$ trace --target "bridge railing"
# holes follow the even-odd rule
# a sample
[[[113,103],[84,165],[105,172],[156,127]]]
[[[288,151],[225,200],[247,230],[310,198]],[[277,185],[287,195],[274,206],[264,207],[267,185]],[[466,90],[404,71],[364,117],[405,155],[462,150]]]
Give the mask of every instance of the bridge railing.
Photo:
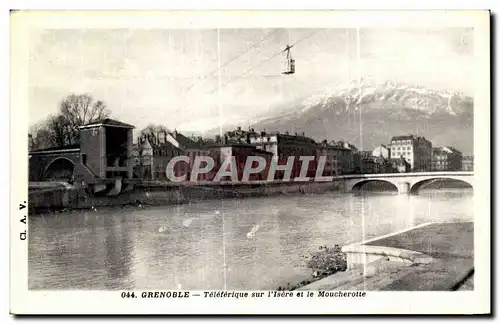
[[[376,178],[399,177],[408,177],[431,176],[435,177],[438,176],[473,176],[475,172],[471,171],[431,171],[429,172],[425,172],[391,173],[384,173],[362,174],[356,174],[335,176],[334,179],[346,179],[367,178]]]

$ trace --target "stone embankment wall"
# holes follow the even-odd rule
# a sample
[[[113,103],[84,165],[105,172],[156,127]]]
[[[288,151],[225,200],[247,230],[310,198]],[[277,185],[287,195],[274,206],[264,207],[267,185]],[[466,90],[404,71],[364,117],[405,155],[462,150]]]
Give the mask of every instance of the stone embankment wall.
[[[174,186],[166,182],[151,182],[137,185],[132,191],[123,193],[116,196],[98,196],[90,195],[83,189],[60,184],[48,185],[43,188],[30,185],[28,205],[31,213],[48,210],[73,209],[84,209],[102,206],[121,206],[129,204],[160,205],[178,204],[206,200],[270,196],[279,195],[292,195],[322,193],[329,191],[343,192],[344,188],[343,183],[337,182],[319,182],[301,183],[297,182],[258,184],[189,185]]]

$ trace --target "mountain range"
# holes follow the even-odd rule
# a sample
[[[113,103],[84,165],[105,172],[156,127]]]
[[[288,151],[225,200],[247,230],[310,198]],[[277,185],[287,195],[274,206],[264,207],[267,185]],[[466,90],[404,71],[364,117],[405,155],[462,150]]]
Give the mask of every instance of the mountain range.
[[[412,134],[424,137],[432,141],[433,146],[452,146],[468,155],[473,153],[473,122],[474,112],[473,98],[456,91],[437,90],[411,85],[392,82],[376,83],[360,80],[342,86],[332,87],[301,100],[276,107],[269,114],[254,119],[251,124],[225,125],[224,129],[232,129],[237,126],[252,127],[257,131],[304,132],[307,136],[319,141],[324,139],[348,141],[361,149],[370,150],[381,144],[388,144],[392,136]]]

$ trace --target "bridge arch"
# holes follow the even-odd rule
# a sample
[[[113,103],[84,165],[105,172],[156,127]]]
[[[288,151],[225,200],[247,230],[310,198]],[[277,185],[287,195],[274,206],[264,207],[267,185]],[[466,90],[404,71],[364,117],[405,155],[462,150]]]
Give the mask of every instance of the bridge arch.
[[[374,183],[376,182],[389,184],[397,191],[399,191],[398,185],[389,180],[381,179],[362,179],[354,184],[352,187],[351,191],[353,192],[357,192],[361,191],[366,184],[370,183]]]
[[[42,174],[42,180],[62,180],[66,181],[70,179],[73,175],[75,167],[75,163],[71,159],[64,157],[56,157],[48,163],[44,170]]]
[[[424,186],[438,180],[443,181],[457,181],[469,185],[472,189],[473,185],[468,179],[457,177],[433,177],[431,178],[424,179],[418,181],[413,184],[412,185],[410,189],[410,194],[418,194],[419,190]]]

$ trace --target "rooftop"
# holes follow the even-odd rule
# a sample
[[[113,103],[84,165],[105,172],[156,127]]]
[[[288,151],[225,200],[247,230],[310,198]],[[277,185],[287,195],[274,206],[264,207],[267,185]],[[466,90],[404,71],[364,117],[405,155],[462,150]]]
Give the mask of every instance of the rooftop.
[[[415,139],[415,136],[410,134],[410,135],[393,136],[391,140],[391,141],[398,140],[404,140]]]
[[[253,137],[274,136],[284,137],[295,138],[299,138],[314,141],[312,138],[306,136],[304,132],[295,132],[295,133],[284,131],[286,132],[278,131],[271,131],[269,132],[263,131],[259,133],[254,131],[250,132],[249,133],[252,138]]]
[[[107,126],[129,128],[135,128],[135,126],[128,124],[109,118],[105,118],[105,119],[98,120],[84,125],[79,127],[82,128],[90,128],[94,127]]]
[[[179,151],[181,150],[171,143],[167,141],[165,142],[157,142],[153,141],[149,138],[145,138],[145,141],[141,143],[138,143],[137,148],[140,148],[144,146],[146,148],[148,148],[148,146],[154,149],[166,149],[166,148]]]
[[[394,136],[392,137],[391,142],[395,140],[418,140],[416,141],[423,140],[428,141],[424,136],[420,137],[421,136],[416,136],[412,134],[408,134],[410,135],[406,135]]]
[[[176,131],[172,132],[169,132],[170,135],[175,138],[175,139],[179,144],[182,148],[200,148],[202,147],[202,143],[200,143],[196,142],[180,133]]]
[[[442,149],[447,151],[451,153],[461,153],[460,151],[455,148],[451,146],[445,146],[443,147],[442,148]]]
[[[257,148],[255,147],[257,146],[242,142],[232,142],[230,141],[226,143],[211,143],[207,145],[204,146],[204,148],[223,147],[250,147]]]
[[[230,142],[225,144],[221,143],[215,143],[207,145],[206,145],[203,147],[208,149],[211,148],[230,147],[241,147],[252,148],[255,150],[254,151],[267,154],[271,154],[272,155],[273,153],[263,150],[259,149],[255,146],[250,144],[239,142]]]

